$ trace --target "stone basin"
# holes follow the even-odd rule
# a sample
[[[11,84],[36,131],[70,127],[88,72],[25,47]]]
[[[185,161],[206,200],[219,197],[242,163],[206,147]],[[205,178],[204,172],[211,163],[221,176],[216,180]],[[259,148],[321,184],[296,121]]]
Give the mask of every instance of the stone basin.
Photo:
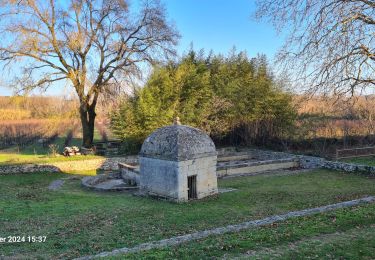
[[[100,191],[133,191],[138,189],[138,187],[129,185],[124,179],[122,179],[120,174],[118,173],[110,173],[108,174],[100,174],[96,176],[92,176],[83,178],[81,183],[84,187],[95,190]]]

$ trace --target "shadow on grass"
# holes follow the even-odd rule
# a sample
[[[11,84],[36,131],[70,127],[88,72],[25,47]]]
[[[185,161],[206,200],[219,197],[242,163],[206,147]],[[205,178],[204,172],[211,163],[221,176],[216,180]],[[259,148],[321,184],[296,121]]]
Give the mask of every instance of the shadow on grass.
[[[110,158],[89,155],[87,156],[62,157],[53,158],[49,158],[31,161],[18,161],[14,160],[2,161],[0,159],[0,175],[23,174],[42,172],[47,173],[60,173],[64,174],[73,175],[94,176],[99,174],[103,174],[117,172],[120,170],[115,166],[117,165],[116,161],[110,161],[109,163]]]
[[[50,152],[48,145],[44,145],[41,143],[34,143],[23,148],[19,149],[19,154],[24,155],[48,155]],[[64,137],[57,137],[55,141],[51,143],[57,145],[58,151],[60,153],[62,153],[65,146],[65,142],[66,138]],[[69,146],[81,146],[82,140],[79,138],[72,138],[71,142],[70,142]],[[18,152],[18,151],[17,147],[14,147],[14,152]]]

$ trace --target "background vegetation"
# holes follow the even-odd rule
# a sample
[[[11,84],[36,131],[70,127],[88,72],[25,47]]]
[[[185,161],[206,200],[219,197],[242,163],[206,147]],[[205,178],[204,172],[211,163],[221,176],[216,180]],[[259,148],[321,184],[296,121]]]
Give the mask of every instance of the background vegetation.
[[[116,138],[124,140],[124,151],[137,153],[140,146],[146,136],[159,127],[171,124],[175,116],[179,116],[182,123],[203,129],[212,137],[218,146],[231,145],[258,146],[276,149],[326,156],[332,155],[336,148],[375,145],[374,130],[375,132],[374,111],[371,105],[374,101],[374,96],[358,96],[346,101],[333,96],[310,96],[288,92],[283,81],[274,76],[265,56],[259,55],[254,58],[249,58],[246,53],[233,51],[227,55],[208,54],[191,50],[179,60],[155,67],[143,88],[135,88],[135,92],[115,97],[104,96],[98,101],[94,140],[105,140]],[[17,96],[13,97],[0,97],[0,149],[8,149],[3,152],[32,154],[48,154],[48,144],[58,144],[60,152],[67,145],[80,145],[81,131],[77,109],[79,102],[75,99],[70,99],[59,97]]]
[[[248,145],[274,137],[282,137],[293,123],[296,117],[296,113],[292,103],[292,96],[283,90],[281,86],[277,84],[265,56],[250,58],[243,52],[237,53],[233,51],[227,56],[210,54],[206,56],[203,51],[198,52],[192,50],[179,61],[155,68],[145,86],[136,90],[134,94],[123,99],[118,110],[111,115],[111,126],[115,135],[132,144],[136,147],[143,142],[144,138],[154,130],[159,127],[171,124],[175,116],[179,116],[183,124],[194,126],[204,130],[218,143],[243,144]]]
[[[363,96],[355,97],[348,101],[338,100],[332,96],[328,97],[318,96],[313,97],[288,93],[280,80],[275,77],[264,56],[250,58],[244,53],[233,52],[226,56],[191,51],[179,61],[156,67],[144,88],[136,88],[134,93],[111,99],[106,97],[99,100],[97,111],[97,120],[95,128],[95,140],[105,140],[119,138],[124,141],[124,147],[127,152],[137,152],[145,137],[156,128],[171,124],[175,116],[179,116],[183,124],[191,125],[202,129],[211,135],[217,145],[256,145],[274,149],[294,151],[325,156],[332,154],[336,148],[373,145],[375,141],[374,134],[375,129],[374,110],[371,105],[374,100],[374,96]],[[77,110],[78,102],[73,99],[67,99],[59,97],[16,96],[14,97],[0,97],[0,148],[6,152],[32,154],[48,154],[48,144],[58,144],[60,152],[67,145],[80,145],[81,131]]]

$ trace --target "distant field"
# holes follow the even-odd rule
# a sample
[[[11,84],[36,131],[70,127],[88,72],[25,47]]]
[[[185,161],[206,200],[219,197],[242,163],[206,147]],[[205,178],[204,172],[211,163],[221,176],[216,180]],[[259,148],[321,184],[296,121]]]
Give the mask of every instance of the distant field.
[[[4,149],[9,148],[13,146],[24,147],[32,144],[36,144],[38,141],[43,140],[45,144],[49,144],[54,142],[57,137],[66,137],[68,132],[73,130],[77,128],[77,122],[72,122],[71,120],[63,119],[26,119],[20,120],[0,121],[0,149]]]

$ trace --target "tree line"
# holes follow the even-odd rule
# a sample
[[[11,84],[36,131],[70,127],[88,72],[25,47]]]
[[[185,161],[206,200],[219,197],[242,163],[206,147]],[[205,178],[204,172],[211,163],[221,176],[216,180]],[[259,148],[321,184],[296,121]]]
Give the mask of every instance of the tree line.
[[[139,146],[145,137],[157,128],[171,124],[174,117],[178,116],[183,124],[203,129],[218,143],[243,144],[248,145],[260,140],[284,135],[296,118],[296,112],[292,103],[292,97],[275,78],[264,54],[250,59],[245,52],[232,51],[227,55],[216,55],[212,53],[205,55],[203,50],[199,52],[191,50],[179,60],[156,66],[147,81],[143,88],[137,88],[133,94],[125,97],[116,111],[111,115],[111,127],[114,134],[124,140],[134,148]]]

